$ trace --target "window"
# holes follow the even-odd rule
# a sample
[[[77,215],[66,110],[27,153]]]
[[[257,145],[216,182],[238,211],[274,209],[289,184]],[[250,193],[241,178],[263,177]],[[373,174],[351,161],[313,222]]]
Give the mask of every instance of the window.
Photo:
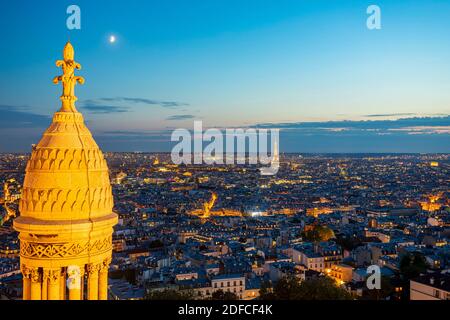
[[[243,285],[243,281],[241,279],[240,281],[240,285],[242,286]]]
[[[214,283],[214,288],[217,288],[217,283]]]
[[[228,280],[227,285],[229,288],[230,286],[230,282]]]
[[[233,281],[233,286],[236,286],[236,281]]]
[[[440,291],[438,290],[434,290],[434,295],[436,298],[440,298]]]

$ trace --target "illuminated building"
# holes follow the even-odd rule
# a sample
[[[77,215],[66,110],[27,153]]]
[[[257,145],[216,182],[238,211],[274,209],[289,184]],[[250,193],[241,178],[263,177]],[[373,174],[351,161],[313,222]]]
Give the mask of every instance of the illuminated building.
[[[84,84],[84,78],[75,75],[75,71],[82,67],[74,61],[74,50],[69,41],[64,48],[63,54],[64,60],[57,61],[56,65],[62,68],[64,74],[54,79],[55,84],[63,82],[62,108],[54,114],[52,122],[37,145],[33,146],[31,156],[27,164],[21,199],[19,205],[20,216],[14,220],[14,229],[20,233],[20,260],[23,279],[23,300],[84,300],[107,300],[108,268],[111,260],[113,227],[117,222],[118,216],[112,212],[113,201],[107,165],[103,155],[86,126],[82,114],[75,109],[76,98],[74,91],[76,83]]]
[[[0,217],[0,226],[2,226],[12,218],[16,216],[17,201],[20,197],[20,191],[17,183],[15,179],[9,179],[4,183],[3,190],[3,198],[0,198],[0,204],[5,208],[6,212],[5,216]],[[15,188],[16,193],[11,191],[11,184]]]
[[[115,184],[116,184],[120,185],[122,182],[127,176],[127,174],[121,171],[121,172],[118,173],[115,178]]]
[[[410,281],[410,300],[450,300],[450,276],[447,274],[443,274],[435,273],[433,274],[428,274],[420,276],[420,277]]]
[[[334,264],[330,266],[332,267],[326,269],[326,271],[327,275],[334,279],[339,285],[352,281],[353,267],[343,264]]]
[[[202,219],[207,219],[212,216],[243,216],[242,212],[236,210],[226,209],[221,209],[212,211],[212,209],[217,201],[218,197],[216,193],[212,193],[211,199],[203,204],[203,209],[197,209],[190,212],[191,215],[195,215],[201,218]]]
[[[439,167],[439,162],[433,161],[431,163],[430,161],[430,166],[433,167]]]
[[[441,209],[442,205],[439,203],[438,202],[441,198],[442,197],[442,193],[435,195],[429,195],[428,197],[428,201],[424,201],[420,202],[421,208],[422,206],[422,210],[426,211],[431,212],[437,211]]]
[[[307,216],[312,216],[316,218],[320,215],[325,214],[329,214],[333,213],[333,210],[329,208],[308,208],[306,211]]]

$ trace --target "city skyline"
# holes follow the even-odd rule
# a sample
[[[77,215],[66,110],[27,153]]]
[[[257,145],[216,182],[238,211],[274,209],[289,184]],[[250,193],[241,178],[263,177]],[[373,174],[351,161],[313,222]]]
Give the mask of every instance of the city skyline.
[[[77,3],[81,9],[81,30],[68,31],[66,25],[66,9],[71,3],[62,1],[55,5],[48,2],[30,3],[24,1],[5,6],[2,11],[1,32],[5,46],[0,55],[0,109],[2,113],[1,126],[0,152],[29,152],[31,146],[51,121],[51,114],[57,110],[59,87],[48,85],[57,71],[53,61],[59,49],[58,45],[70,37],[77,48],[77,58],[86,68],[79,73],[89,79],[89,85],[78,90],[78,107],[83,113],[99,145],[106,151],[138,151],[159,152],[171,150],[170,135],[174,128],[192,129],[194,120],[202,120],[205,128],[245,127],[267,127],[280,128],[280,151],[305,153],[414,152],[421,153],[448,152],[450,143],[450,98],[448,91],[450,65],[447,58],[450,47],[445,39],[449,24],[444,14],[450,5],[441,1],[422,3],[418,1],[377,2],[381,9],[382,27],[379,31],[366,28],[368,0],[350,4],[345,1],[268,1],[259,7],[255,1],[246,2],[184,3],[180,1],[94,4],[82,0]],[[30,46],[34,48],[33,55],[28,54]]]
[[[61,5],[26,5],[24,1],[9,5],[5,12],[9,35],[21,41],[0,51],[0,198],[0,300],[171,300],[162,310],[167,314],[210,316],[221,312],[217,302],[225,309],[235,307],[237,312],[222,311],[222,315],[281,315],[275,301],[304,300],[333,301],[405,301],[450,299],[450,115],[447,111],[447,60],[443,49],[441,12],[450,5],[436,1],[410,9],[427,19],[414,21],[414,37],[397,37],[389,31],[405,31],[403,23],[388,24],[393,14],[405,18],[405,12],[392,11],[412,2],[351,5],[339,0],[328,6],[320,1],[268,3],[264,8],[253,3],[194,2],[194,8],[178,0],[173,10],[165,3],[108,4],[83,2],[65,7],[66,26],[83,26],[56,49],[53,38],[61,38],[58,15]],[[355,32],[357,11],[365,18],[375,11],[362,28],[366,34]],[[297,26],[310,26],[302,35],[303,47],[293,37]],[[45,18],[45,23],[35,25],[25,37],[20,37],[30,25]],[[196,307],[190,305],[192,300],[205,305]],[[41,39],[33,38],[40,32],[46,35]]]

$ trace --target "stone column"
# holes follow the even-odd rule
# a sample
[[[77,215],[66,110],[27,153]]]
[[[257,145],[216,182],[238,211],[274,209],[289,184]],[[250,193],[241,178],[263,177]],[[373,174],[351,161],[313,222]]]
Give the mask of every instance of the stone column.
[[[42,276],[41,297],[41,300],[48,300],[48,296],[47,298],[48,292],[48,271],[45,269],[43,269]]]
[[[69,266],[67,269],[67,286],[69,290],[69,300],[80,300],[82,299],[81,292],[81,280],[82,282],[84,272],[83,271],[79,266]]]
[[[86,269],[85,265],[82,270],[81,279],[81,289],[80,287],[81,300],[85,300],[86,298],[86,294],[85,290],[86,286],[85,284],[86,280],[85,278],[86,272],[85,267]]]
[[[99,272],[101,264],[88,264],[87,266],[88,278],[88,283],[87,294],[88,300],[98,300],[99,296],[98,288],[99,280]]]
[[[21,267],[21,271],[23,276],[23,300],[30,300],[31,298],[31,270],[26,265],[22,265]]]
[[[60,299],[62,300],[66,300],[66,273],[64,269],[61,269],[60,284]]]
[[[105,259],[101,265],[100,267],[99,276],[98,293],[99,291],[99,300],[108,300],[108,270],[111,259]]]
[[[44,272],[45,277],[47,281],[46,281],[48,288],[47,300],[60,300],[60,279],[61,271],[58,267],[58,269],[45,269]]]
[[[30,299],[33,300],[41,300],[42,298],[41,292],[42,280],[42,276],[38,268],[37,267],[33,267],[32,269],[31,267],[31,292]]]

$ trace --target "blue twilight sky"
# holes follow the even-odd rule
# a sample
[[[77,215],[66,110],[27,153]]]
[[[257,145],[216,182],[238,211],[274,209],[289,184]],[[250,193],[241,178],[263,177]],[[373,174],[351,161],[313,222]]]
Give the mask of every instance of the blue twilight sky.
[[[78,107],[84,114],[88,125],[102,148],[109,151],[167,151],[171,149],[170,134],[173,128],[192,128],[194,119],[202,120],[204,127],[240,127],[255,126],[281,128],[280,151],[293,152],[450,152],[450,0],[371,0],[174,0],[86,1],[17,0],[0,2],[0,151],[28,151],[51,121],[51,114],[59,108],[60,87],[52,84],[51,79],[61,72],[54,64],[69,36],[76,50],[76,59],[84,67],[78,74],[86,77],[86,85],[77,87]],[[69,31],[66,27],[66,8],[75,3],[81,8],[81,30]],[[368,30],[366,7],[375,3],[381,8],[382,30]],[[118,39],[113,45],[107,41],[112,34]]]

